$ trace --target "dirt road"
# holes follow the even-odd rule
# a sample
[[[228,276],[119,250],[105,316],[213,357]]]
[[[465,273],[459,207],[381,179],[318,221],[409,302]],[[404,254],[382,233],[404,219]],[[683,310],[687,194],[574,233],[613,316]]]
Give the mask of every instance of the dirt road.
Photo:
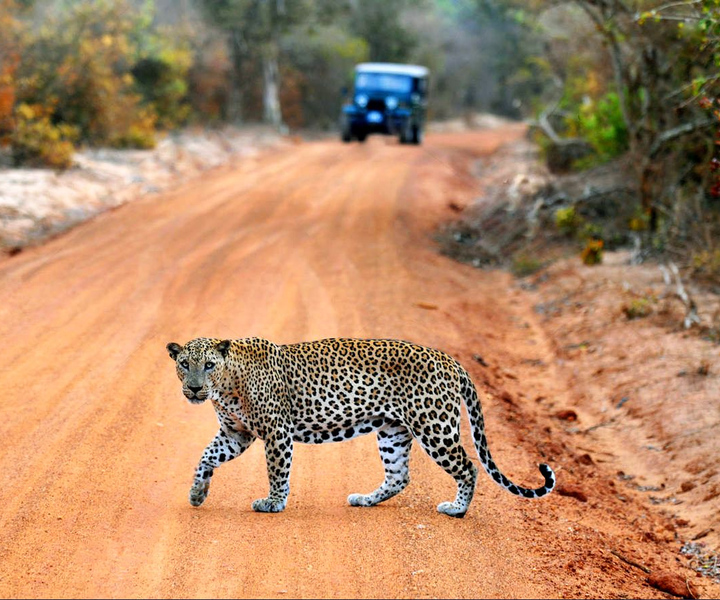
[[[507,273],[477,271],[438,255],[431,240],[434,227],[450,215],[447,202],[478,195],[478,182],[467,173],[471,160],[522,134],[520,127],[492,131],[429,136],[421,149],[374,137],[362,146],[324,140],[266,153],[170,194],[139,200],[48,243],[0,263],[0,336],[3,346],[0,415],[0,597],[666,597],[646,582],[647,574],[617,556],[684,576],[667,519],[628,494],[618,501],[612,478],[600,465],[575,460],[575,450],[559,439],[541,398],[563,392],[550,367],[539,376],[531,361],[549,361],[552,349],[535,323],[531,307]],[[267,480],[261,443],[215,473],[208,501],[197,510],[186,502],[194,466],[217,428],[211,405],[192,406],[183,398],[164,344],[199,336],[236,337],[263,336],[281,344],[330,336],[401,338],[444,349],[468,367],[480,389],[493,392],[484,402],[490,447],[503,471],[531,488],[540,484],[536,463],[548,460],[557,470],[562,492],[531,503],[506,494],[483,475],[467,518],[458,521],[435,513],[436,504],[454,495],[454,482],[418,448],[413,448],[410,488],[397,497],[372,510],[347,506],[347,494],[372,490],[383,476],[373,435],[341,444],[296,447],[288,509],[277,515],[252,513],[250,503],[267,492]],[[641,536],[655,530],[653,541]],[[588,483],[578,494],[577,481]]]

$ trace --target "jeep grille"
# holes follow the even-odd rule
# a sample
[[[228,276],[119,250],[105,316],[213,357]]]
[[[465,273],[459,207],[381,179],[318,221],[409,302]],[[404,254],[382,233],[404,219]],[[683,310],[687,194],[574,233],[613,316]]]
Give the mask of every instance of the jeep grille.
[[[367,108],[368,111],[377,111],[384,112],[386,108],[384,99],[372,99],[368,101]]]

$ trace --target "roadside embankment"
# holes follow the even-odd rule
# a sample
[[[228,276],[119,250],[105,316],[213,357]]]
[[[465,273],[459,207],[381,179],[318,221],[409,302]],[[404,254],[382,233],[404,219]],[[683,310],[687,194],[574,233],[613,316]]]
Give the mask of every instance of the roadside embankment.
[[[105,211],[115,208],[138,197],[160,192],[199,176],[209,170],[256,154],[262,150],[289,142],[270,128],[259,126],[237,128],[227,127],[215,130],[192,129],[168,134],[151,150],[85,149],[75,154],[73,168],[60,172],[48,169],[0,168],[0,249],[12,255],[27,246],[37,244]]]

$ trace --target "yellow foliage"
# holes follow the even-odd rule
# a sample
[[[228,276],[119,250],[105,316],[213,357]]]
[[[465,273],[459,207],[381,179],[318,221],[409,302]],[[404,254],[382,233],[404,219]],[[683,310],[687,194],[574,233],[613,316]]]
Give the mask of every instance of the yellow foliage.
[[[600,80],[596,71],[594,70],[589,70],[586,77],[585,88],[587,94],[593,98],[597,98],[601,96],[604,91],[604,83]]]
[[[43,21],[42,26],[29,32],[24,39],[23,56],[15,83],[19,91],[17,98],[25,104],[17,107],[18,114],[27,122],[39,120],[39,115],[28,113],[38,106],[53,107],[50,122],[70,124],[77,127],[79,139],[93,145],[150,148],[155,145],[156,126],[171,127],[183,122],[188,115],[186,78],[193,59],[192,51],[169,30],[161,34],[152,27],[152,3],[147,3],[139,11],[131,0],[76,0]],[[142,85],[135,77],[134,66],[143,61],[160,66],[161,78],[151,79]],[[3,85],[0,79],[0,111],[4,105]],[[23,152],[17,156],[34,155]]]
[[[581,259],[584,264],[590,266],[602,263],[603,240],[589,239],[581,254]]]
[[[59,169],[71,167],[74,150],[73,142],[77,136],[77,129],[68,125],[53,125],[51,121],[46,107],[21,104],[15,109],[15,128],[10,137],[11,150],[14,161],[18,164],[36,167],[47,167]]]
[[[631,218],[629,222],[629,229],[633,231],[642,231],[646,230],[648,225],[647,218],[637,216]]]

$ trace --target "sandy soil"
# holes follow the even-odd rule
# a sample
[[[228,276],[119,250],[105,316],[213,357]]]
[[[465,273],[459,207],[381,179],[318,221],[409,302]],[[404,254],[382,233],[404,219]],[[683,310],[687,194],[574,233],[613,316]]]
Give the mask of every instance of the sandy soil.
[[[717,344],[720,298],[685,280],[684,286],[697,304],[701,323],[688,330],[684,325],[686,306],[677,298],[674,278],[670,286],[658,264],[630,265],[630,252],[607,253],[602,266],[584,267],[578,258],[563,260],[523,283],[531,293],[544,331],[552,341],[557,368],[566,389],[544,403],[556,416],[571,411],[570,419],[565,418],[565,431],[595,459],[616,470],[623,487],[639,490],[678,526],[678,536],[687,542],[700,544],[715,555],[720,547],[720,475],[716,459],[720,453],[720,351]]]
[[[7,394],[0,406],[0,597],[529,597],[667,598],[669,588],[679,595],[717,597],[720,589],[691,570],[679,552],[685,530],[697,531],[699,521],[681,527],[676,517],[629,481],[644,482],[664,464],[637,463],[619,479],[617,466],[637,454],[619,438],[600,438],[616,429],[608,426],[583,434],[571,430],[596,424],[594,397],[602,394],[614,412],[617,381],[584,377],[587,359],[574,370],[564,336],[577,342],[561,317],[537,311],[537,306],[565,293],[563,273],[528,288],[505,273],[476,270],[439,255],[431,240],[438,223],[450,217],[449,200],[468,202],[483,184],[469,173],[474,160],[523,135],[521,126],[469,133],[435,133],[421,149],[374,137],[363,145],[324,141],[267,151],[169,193],[143,198],[99,217],[46,244],[0,261],[0,334],[5,350],[0,380]],[[374,488],[383,474],[372,436],[344,443],[296,448],[288,509],[277,516],[252,513],[250,503],[268,489],[261,444],[216,472],[210,497],[199,510],[186,501],[195,463],[217,427],[211,406],[190,406],[183,398],[164,345],[202,335],[228,337],[262,336],[283,343],[337,335],[404,338],[447,350],[469,368],[483,396],[489,442],[501,469],[524,485],[538,485],[536,463],[548,461],[558,472],[558,492],[534,503],[512,497],[483,476],[467,518],[458,521],[435,513],[435,504],[454,495],[454,483],[418,447],[413,450],[410,487],[399,496],[372,510],[348,507],[345,496]],[[691,476],[667,472],[665,497]],[[620,410],[626,413],[640,406],[637,384]],[[576,422],[557,417],[560,408],[576,410]],[[631,418],[640,421],[660,412],[650,409]]]

